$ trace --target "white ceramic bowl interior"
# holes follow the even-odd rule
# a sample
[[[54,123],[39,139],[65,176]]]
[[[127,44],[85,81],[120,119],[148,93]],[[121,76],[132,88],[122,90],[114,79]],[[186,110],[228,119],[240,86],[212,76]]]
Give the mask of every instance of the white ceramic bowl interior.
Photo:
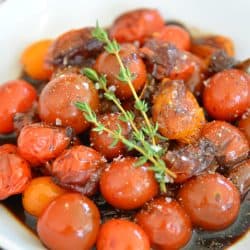
[[[246,58],[250,56],[250,37],[249,32],[250,14],[250,0],[244,0],[231,1],[225,0],[209,0],[205,1],[193,0],[143,0],[128,0],[124,1],[114,0],[51,0],[0,0],[0,83],[17,77],[20,72],[20,66],[19,62],[20,54],[27,45],[36,40],[43,38],[53,38],[61,33],[70,29],[88,26],[94,26],[98,18],[100,25],[109,25],[116,16],[127,10],[142,7],[148,7],[157,8],[166,19],[172,19],[179,20],[190,26],[196,27],[207,32],[223,34],[232,38],[235,42],[237,58],[242,59]],[[0,203],[0,246],[7,250],[37,250],[44,249],[36,237],[31,234],[20,224],[11,215]],[[250,233],[230,249],[238,250],[250,249]]]

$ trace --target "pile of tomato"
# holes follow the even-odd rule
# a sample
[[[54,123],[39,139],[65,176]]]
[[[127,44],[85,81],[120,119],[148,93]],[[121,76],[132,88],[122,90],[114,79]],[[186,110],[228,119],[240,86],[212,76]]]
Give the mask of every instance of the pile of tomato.
[[[83,67],[91,67],[101,74],[106,74],[108,87],[114,91],[125,110],[134,110],[134,101],[129,86],[117,79],[120,68],[115,56],[105,51],[101,42],[91,36],[92,27],[68,31],[55,39],[38,41],[26,48],[21,57],[21,62],[26,80],[18,79],[2,83],[0,87],[0,134],[7,135],[14,132],[17,137],[17,143],[0,145],[0,201],[13,195],[22,194],[23,207],[26,211],[37,218],[37,233],[44,245],[50,249],[60,250],[65,249],[86,250],[96,246],[97,250],[120,250],[179,249],[188,243],[192,235],[192,229],[197,227],[206,230],[222,230],[231,225],[237,218],[241,201],[250,188],[250,163],[249,154],[250,132],[250,61],[238,62],[234,57],[234,46],[231,40],[221,35],[205,35],[194,38],[184,26],[166,22],[156,9],[138,9],[120,15],[107,30],[110,38],[115,39],[121,44],[120,56],[123,62],[135,76],[132,83],[138,95],[149,103],[150,109],[148,113],[152,122],[158,122],[160,134],[170,140],[162,146],[167,149],[163,159],[176,176],[166,187],[174,192],[160,193],[159,186],[149,163],[135,167],[138,155],[133,151],[129,151],[121,141],[111,147],[113,140],[108,132],[96,132],[75,105],[76,101],[85,102],[98,114],[98,119],[110,130],[121,128],[123,136],[130,139],[131,126],[120,119],[120,114],[115,106],[103,98],[103,93],[96,88],[96,84],[80,72]],[[101,195],[114,208],[122,210],[134,210],[135,214],[132,219],[116,218],[106,221],[102,220],[99,209],[91,197],[97,194]],[[143,125],[140,115],[134,119],[138,126]],[[28,80],[38,82],[39,87],[35,88]]]

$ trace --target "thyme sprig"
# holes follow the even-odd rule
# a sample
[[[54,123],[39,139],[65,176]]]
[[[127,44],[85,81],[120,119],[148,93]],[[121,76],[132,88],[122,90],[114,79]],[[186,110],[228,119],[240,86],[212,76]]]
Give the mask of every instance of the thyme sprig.
[[[115,40],[111,41],[108,36],[105,30],[99,27],[98,22],[96,27],[91,34],[97,39],[105,44],[105,50],[109,53],[115,55],[120,67],[120,71],[117,77],[119,80],[129,85],[130,88],[135,100],[135,108],[139,110],[145,121],[146,126],[137,127],[135,121],[135,114],[131,111],[126,111],[122,106],[119,98],[117,98],[113,89],[107,86],[107,80],[105,75],[100,75],[94,70],[90,68],[83,68],[82,73],[96,83],[96,88],[102,90],[105,98],[113,102],[117,106],[121,113],[120,120],[129,123],[133,129],[131,138],[129,139],[122,135],[122,130],[119,124],[117,129],[113,131],[105,127],[98,119],[95,113],[87,103],[77,102],[76,105],[83,113],[86,120],[95,126],[92,130],[99,132],[106,132],[113,137],[113,142],[111,147],[115,146],[120,141],[127,146],[128,150],[134,150],[141,154],[134,166],[137,167],[142,165],[147,162],[151,162],[149,169],[153,171],[156,179],[159,183],[161,192],[166,192],[166,183],[170,181],[171,179],[176,177],[174,173],[166,167],[165,162],[161,159],[165,151],[162,146],[156,143],[156,138],[161,141],[168,139],[161,136],[158,132],[158,123],[152,124],[147,116],[147,112],[149,108],[147,102],[139,98],[132,83],[134,76],[130,71],[123,63],[119,54],[120,50],[120,45]]]
[[[120,126],[118,126],[118,129],[113,131],[105,127],[97,118],[95,113],[87,103],[81,102],[76,102],[75,104],[77,108],[81,110],[84,114],[85,119],[89,122],[96,126],[92,129],[97,132],[106,132],[111,135],[114,140],[111,146],[115,146],[120,140],[125,145],[131,150],[135,150],[141,154],[136,163],[135,167],[143,164],[149,161],[153,164],[148,168],[155,173],[155,179],[159,182],[161,191],[166,193],[166,183],[169,182],[168,176],[175,178],[175,174],[169,170],[166,166],[164,161],[159,158],[162,154],[162,147],[153,146],[147,142],[145,147],[140,147],[136,142],[142,140],[143,135],[142,131],[137,132],[139,133],[134,132],[135,141],[128,139],[122,135],[122,130]]]
[[[129,68],[125,66],[119,54],[120,50],[120,45],[115,41],[117,40],[110,40],[107,33],[104,29],[99,26],[98,22],[97,21],[96,27],[92,32],[92,36],[105,44],[105,49],[108,53],[113,54],[114,54],[118,62],[120,67],[120,71],[118,76],[117,77],[119,80],[128,84],[131,91],[135,100],[135,108],[140,111],[146,123],[149,134],[152,140],[153,145],[157,145],[156,144],[155,136],[153,132],[154,131],[154,127],[151,123],[147,115],[148,108],[148,104],[143,100],[140,100],[140,99],[136,92],[132,82],[134,78],[134,75],[130,72]]]

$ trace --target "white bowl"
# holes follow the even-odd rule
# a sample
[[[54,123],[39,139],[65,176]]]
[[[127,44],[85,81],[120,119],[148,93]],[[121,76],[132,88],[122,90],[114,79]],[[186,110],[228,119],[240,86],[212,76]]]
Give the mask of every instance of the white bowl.
[[[20,67],[19,62],[20,54],[26,46],[37,39],[46,38],[52,38],[69,29],[95,25],[97,18],[102,26],[110,24],[115,17],[126,10],[142,7],[151,7],[159,9],[163,16],[167,19],[175,19],[180,20],[187,24],[208,32],[223,34],[229,36],[235,41],[237,58],[242,59],[249,57],[250,53],[250,35],[248,34],[250,19],[250,1],[244,0],[231,1],[225,0],[210,0],[206,1],[190,0],[176,0],[172,1],[156,0],[153,1],[147,0],[142,1],[138,0],[125,1],[109,0],[104,1],[92,0],[40,0],[36,1],[32,0],[0,0],[0,83],[17,77],[20,71]],[[14,219],[14,218],[0,203],[0,246],[7,250],[35,250],[44,249],[39,240]],[[230,249],[249,249],[250,243],[250,233]]]

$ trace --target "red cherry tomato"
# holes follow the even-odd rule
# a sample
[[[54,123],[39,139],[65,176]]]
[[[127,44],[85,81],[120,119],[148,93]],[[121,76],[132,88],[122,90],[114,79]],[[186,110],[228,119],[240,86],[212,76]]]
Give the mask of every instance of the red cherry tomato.
[[[101,154],[95,150],[86,146],[80,145],[76,146],[64,151],[53,163],[50,170],[52,175],[53,175],[61,186],[80,192],[86,195],[92,195],[97,190],[97,186],[99,181],[101,172],[104,166],[104,160],[105,160]]]
[[[150,250],[150,246],[148,237],[145,233],[139,226],[132,222],[126,220],[120,219],[113,219],[108,221],[102,225],[98,236],[97,243],[97,250]]]
[[[98,110],[99,103],[99,99],[98,94],[95,88],[93,83],[87,78],[79,74],[71,73],[65,73],[55,78],[46,85],[42,91],[39,100],[39,105],[38,107],[41,120],[51,125],[55,124],[56,125],[69,126],[75,129],[76,133],[82,132],[89,127],[89,123],[85,119],[81,111],[75,106],[75,102],[79,101],[82,102],[87,102],[94,111]]]
[[[16,150],[15,146],[5,145],[4,145],[0,147],[0,200],[2,200],[7,198],[12,195],[22,193],[28,184],[31,179],[31,175],[30,168],[27,162],[18,155],[16,154]]]
[[[238,126],[240,130],[244,133],[248,140],[250,146],[250,111],[248,115],[248,113],[242,116],[238,123]]]
[[[22,80],[15,80],[4,83],[0,87],[0,98],[1,102],[0,109],[0,133],[9,133],[14,131],[14,125],[13,120],[15,113],[28,111],[31,108],[37,97],[36,91],[31,85],[26,82]]]
[[[114,140],[110,134],[106,132],[104,132],[100,133],[93,130],[92,130],[90,134],[90,140],[94,148],[105,156],[106,158],[111,159],[116,157],[126,152],[126,147],[120,140],[115,146],[111,146],[111,145]],[[109,113],[111,114],[106,114],[102,116],[99,120],[105,127],[113,131],[117,130],[119,125],[122,130],[122,135],[126,137],[128,137],[129,130],[129,125],[119,119],[120,115],[119,113]]]
[[[50,203],[38,220],[37,229],[38,234],[43,243],[50,249],[66,250],[71,249],[75,250],[92,249],[97,237],[100,221],[100,215],[98,209],[94,203],[86,197],[77,193],[67,193],[60,196]]]
[[[248,142],[245,136],[239,129],[232,125],[226,122],[220,121],[213,121],[204,125],[201,132],[201,135],[211,141],[217,148],[217,155],[219,160],[221,164],[228,166],[232,165],[246,158],[247,158],[249,150],[250,150]]]
[[[133,209],[137,208],[141,206],[147,201],[154,197],[158,191],[158,185],[155,179],[153,172],[147,169],[148,165],[146,164],[142,166],[136,167],[134,165],[137,159],[130,157],[119,159],[112,162],[108,168],[102,173],[100,181],[100,186],[101,192],[104,197],[107,201],[109,203],[115,207],[122,209]]]
[[[145,231],[149,238],[152,246],[153,246],[157,249],[179,249],[184,246],[188,242],[191,237],[192,233],[192,227],[191,222],[188,216],[182,207],[177,203],[179,202],[174,201],[169,198],[161,198],[154,200],[147,204],[146,208],[141,210],[136,216],[136,221],[142,228]]]
[[[162,27],[164,27],[164,21],[157,10],[151,9],[138,9],[136,10],[127,12],[118,17],[115,21],[110,30],[110,36],[118,41],[123,43],[128,42],[133,42],[136,40],[142,42],[154,32],[161,30]]]
[[[154,38],[161,41],[171,43],[177,47],[178,49],[185,50],[189,50],[191,45],[191,41],[189,33],[183,28],[179,26],[175,25],[166,25],[158,32],[153,33],[153,38]]]
[[[186,182],[183,187],[179,190],[178,198],[181,204],[184,208],[190,217],[193,224],[204,229],[209,230],[221,230],[227,227],[232,224],[237,217],[239,211],[240,205],[240,194],[236,187],[233,184],[233,183],[223,176],[219,174],[205,174],[194,178]]]
[[[115,56],[106,52],[102,52],[104,53],[100,54],[96,61],[95,68],[98,73],[106,75],[108,84],[110,88],[114,90],[117,96],[121,99],[126,99],[132,96],[132,93],[130,89],[129,85],[117,79],[120,71],[120,66]],[[132,82],[134,87],[137,92],[145,85],[146,79],[147,74],[145,65],[141,58],[137,55],[135,47],[129,44],[122,46],[120,53],[121,58],[125,65],[135,77]]]
[[[225,70],[214,75],[208,82],[205,87],[203,95],[203,102],[205,108],[211,116],[215,119],[228,121],[232,121],[243,114],[250,106],[250,77],[244,72],[239,70],[233,69],[228,69],[230,70]]]
[[[70,135],[67,134],[67,130],[63,128],[54,127],[38,123],[30,125],[23,127],[18,138],[18,150],[21,156],[28,161],[34,166],[37,166],[43,164],[47,161],[57,157],[59,155],[70,145],[71,140]]]

